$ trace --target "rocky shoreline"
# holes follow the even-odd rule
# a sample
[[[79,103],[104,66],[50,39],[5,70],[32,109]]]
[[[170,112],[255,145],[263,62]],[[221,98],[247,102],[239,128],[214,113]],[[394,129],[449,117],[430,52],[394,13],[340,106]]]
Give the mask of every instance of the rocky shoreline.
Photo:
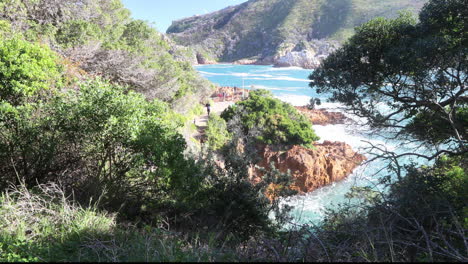
[[[317,56],[313,55],[310,51],[302,51],[300,52],[290,52],[283,56],[276,58],[272,58],[264,60],[244,59],[231,62],[219,62],[212,60],[207,59],[203,57],[197,55],[197,59],[195,65],[210,65],[223,64],[246,65],[273,65],[273,67],[281,68],[294,67],[300,67],[304,69],[315,69],[319,67],[324,59],[328,56],[322,55]]]
[[[350,119],[346,117],[343,113],[339,112],[330,112],[325,109],[314,109],[312,110],[307,108],[307,106],[296,106],[295,108],[309,118],[313,125],[324,125],[322,126],[329,125],[344,124],[349,121],[351,121]]]
[[[324,141],[326,142],[314,144],[314,148],[310,149],[300,146],[294,146],[286,152],[271,146],[265,146],[258,152],[262,159],[257,166],[269,169],[271,163],[273,162],[276,168],[284,173],[289,170],[294,180],[294,184],[290,188],[296,190],[299,194],[303,194],[311,192],[321,187],[323,187],[344,179],[352,173],[352,171],[368,158],[354,151],[351,146],[343,142],[338,142]],[[258,183],[263,175],[260,169],[254,168],[251,172],[251,179],[253,183]]]

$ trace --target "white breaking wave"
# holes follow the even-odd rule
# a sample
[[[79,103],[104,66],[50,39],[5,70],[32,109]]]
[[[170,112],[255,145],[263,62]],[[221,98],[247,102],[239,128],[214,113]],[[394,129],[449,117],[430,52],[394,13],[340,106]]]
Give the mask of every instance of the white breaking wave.
[[[255,89],[263,89],[267,90],[280,91],[293,92],[297,91],[301,89],[305,89],[302,87],[275,87],[260,85],[250,85]]]
[[[247,79],[254,80],[258,80],[269,81],[273,80],[286,81],[305,82],[310,82],[310,80],[306,79],[302,79],[298,78],[283,76],[276,76],[278,77],[270,76],[272,77],[262,78],[250,78],[250,77]]]
[[[236,65],[230,64],[212,64],[210,65],[196,65],[193,67],[198,68],[203,68],[208,66],[213,69],[226,69],[236,67]]]
[[[291,104],[294,106],[302,106],[307,105],[312,97],[304,95],[296,95],[290,94],[292,95],[281,94],[283,95],[274,96],[277,98],[283,101]]]
[[[271,71],[276,71],[274,72],[281,71],[286,71],[297,70],[308,71],[312,71],[310,70],[304,69],[300,67],[273,67],[266,69],[256,70],[257,73],[257,71],[259,72],[266,71],[264,72]]]
[[[204,76],[231,76],[244,78],[246,80],[250,80],[271,81],[276,81],[274,80],[285,81],[306,82],[310,82],[310,80],[284,76],[275,76],[267,74],[259,74],[237,73],[215,73],[203,71],[198,72]]]

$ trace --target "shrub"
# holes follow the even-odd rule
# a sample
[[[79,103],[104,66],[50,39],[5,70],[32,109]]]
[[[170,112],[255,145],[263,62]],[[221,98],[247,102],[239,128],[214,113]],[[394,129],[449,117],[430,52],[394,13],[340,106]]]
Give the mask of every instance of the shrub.
[[[168,105],[159,101],[148,102],[142,95],[100,80],[93,80],[81,84],[79,91],[71,90],[64,94],[58,94],[47,102],[16,107],[1,107],[0,124],[2,133],[0,143],[0,170],[3,174],[2,181],[3,186],[20,178],[29,186],[50,181],[62,181],[66,187],[77,190],[77,198],[89,199],[107,189],[107,195],[103,198],[108,209],[116,210],[120,208],[130,216],[134,216],[141,212],[143,205],[151,207],[171,199],[179,199],[188,188],[196,189],[199,180],[190,174],[192,163],[184,158],[185,142],[177,130],[182,124],[181,118],[170,110]]]
[[[24,102],[24,100],[38,92],[46,90],[52,87],[60,85],[61,67],[56,63],[57,57],[49,48],[28,42],[17,36],[6,39],[0,39],[0,100],[11,104],[16,105]]]
[[[81,46],[86,44],[92,40],[98,40],[101,34],[100,29],[97,25],[86,21],[80,20],[76,20],[72,21],[69,21],[61,25],[55,37],[58,43],[67,47],[72,47]]]
[[[291,105],[274,98],[271,93],[265,90],[257,90],[251,92],[249,98],[230,107],[222,113],[221,117],[228,122],[232,120],[237,116],[240,120],[244,135],[248,134],[250,130],[260,129],[260,134],[257,138],[259,142],[267,144],[299,145],[310,146],[312,142],[319,139],[313,130],[310,122],[306,117],[301,114]],[[232,131],[232,125],[228,125],[228,130]]]
[[[230,138],[230,134],[227,130],[227,125],[224,119],[223,119],[216,115],[211,115],[208,121],[206,132],[207,140],[208,145],[211,149],[216,150],[220,149]]]
[[[7,34],[10,33],[11,33],[11,26],[9,22],[5,20],[0,20],[0,36],[2,36],[2,37]]]

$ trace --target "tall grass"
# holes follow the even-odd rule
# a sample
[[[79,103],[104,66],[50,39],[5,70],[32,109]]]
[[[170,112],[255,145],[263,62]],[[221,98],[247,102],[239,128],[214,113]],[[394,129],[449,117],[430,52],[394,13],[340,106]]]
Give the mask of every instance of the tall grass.
[[[116,222],[116,215],[99,212],[95,206],[84,208],[71,201],[56,184],[39,185],[31,191],[22,186],[13,187],[2,195],[0,199],[0,262],[71,261],[123,262],[121,261],[169,262],[232,261],[236,260],[235,255],[213,250],[210,246],[195,242],[190,243],[178,237],[178,235],[165,230],[147,226],[140,228],[130,225],[121,225]]]

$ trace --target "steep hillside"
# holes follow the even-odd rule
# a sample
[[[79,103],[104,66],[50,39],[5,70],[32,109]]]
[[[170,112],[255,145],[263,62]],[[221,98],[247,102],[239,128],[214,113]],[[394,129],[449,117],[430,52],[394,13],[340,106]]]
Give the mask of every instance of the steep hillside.
[[[244,3],[202,16],[197,16],[175,21],[167,31],[170,37],[180,45],[193,47],[197,52],[198,62],[203,64],[212,61],[269,64],[275,64],[279,66],[301,66],[307,68],[313,68],[317,66],[322,58],[327,55],[353,34],[356,27],[376,16],[395,17],[401,10],[418,11],[427,0],[268,0],[251,0]]]
[[[191,66],[192,62],[187,57],[193,53],[184,47],[179,47],[144,21],[131,19],[129,10],[124,7],[120,0],[13,0],[0,0],[0,22],[4,21],[11,25],[11,31],[24,35],[27,40],[34,42],[38,41],[49,46],[71,64],[91,75],[100,75],[115,83],[128,86],[132,89],[142,93],[149,99],[158,99],[171,103],[174,109],[180,112],[187,112],[189,107],[194,105],[197,100],[211,93],[212,84],[200,76]]]

